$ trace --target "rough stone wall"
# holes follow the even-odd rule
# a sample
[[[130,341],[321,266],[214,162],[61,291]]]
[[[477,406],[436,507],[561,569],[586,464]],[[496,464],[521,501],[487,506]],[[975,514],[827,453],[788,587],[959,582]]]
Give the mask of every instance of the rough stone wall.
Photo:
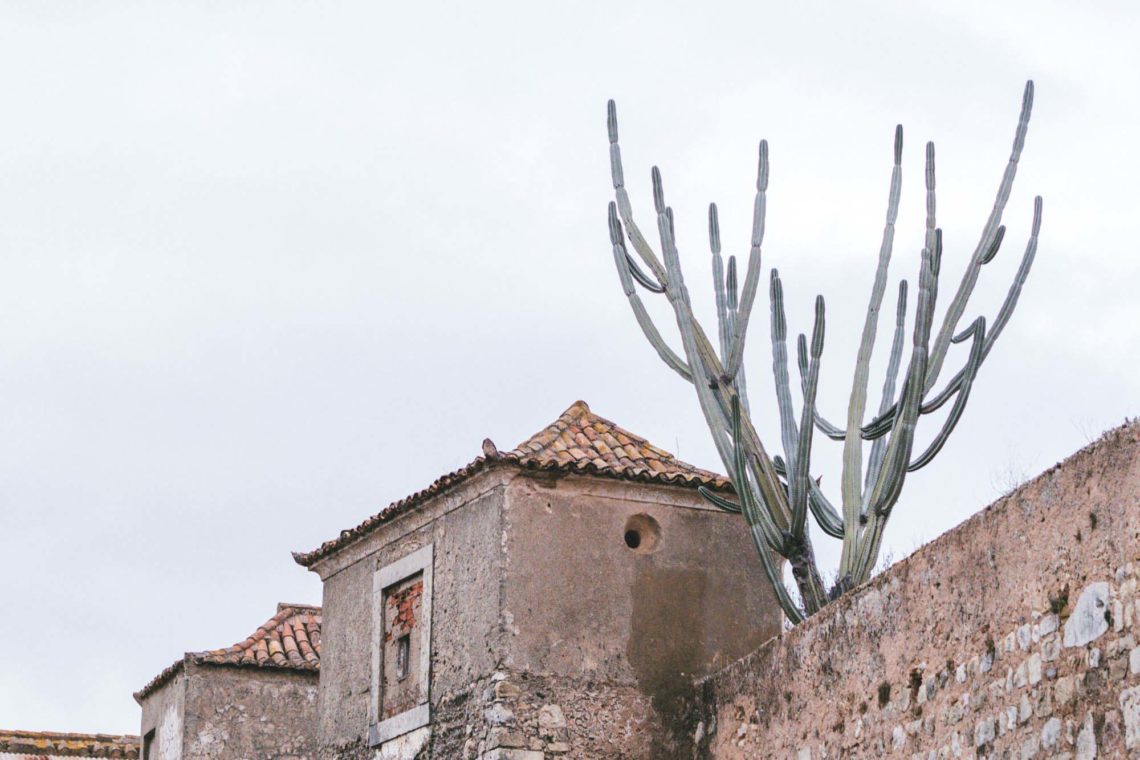
[[[267,668],[188,665],[184,719],[184,757],[206,760],[310,760],[316,756],[318,679],[316,673]]]
[[[580,758],[644,758],[653,737],[667,732],[652,710],[651,698],[632,686],[500,670],[461,689],[441,696],[436,705],[430,744],[431,757],[468,760],[552,760]]]
[[[1116,430],[954,529],[808,621],[698,685],[697,756],[721,760],[762,757],[807,759],[845,757],[964,758],[1049,758],[1140,757],[1140,598],[1137,589],[1140,560],[1140,423]]]

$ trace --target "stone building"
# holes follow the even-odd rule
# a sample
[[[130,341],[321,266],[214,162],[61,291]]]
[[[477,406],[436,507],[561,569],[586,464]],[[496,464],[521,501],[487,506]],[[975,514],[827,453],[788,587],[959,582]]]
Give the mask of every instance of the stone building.
[[[141,752],[134,755],[144,760],[178,760],[194,758],[265,760],[272,758],[305,759],[315,757],[314,734],[317,716],[317,694],[321,647],[321,608],[279,603],[277,613],[244,640],[228,648],[187,653],[133,696],[142,708]]]
[[[64,733],[0,730],[0,760],[53,760],[57,758],[93,758],[115,760],[138,760],[140,751],[140,741],[138,736],[96,734]]]
[[[322,577],[324,619],[317,740],[324,758],[480,758],[484,760],[540,760],[544,758],[668,758],[692,753],[684,704],[694,678],[736,659],[780,631],[781,619],[740,518],[709,506],[696,487],[728,490],[722,477],[687,464],[576,403],[549,426],[505,454],[485,440],[482,456],[295,560]]]

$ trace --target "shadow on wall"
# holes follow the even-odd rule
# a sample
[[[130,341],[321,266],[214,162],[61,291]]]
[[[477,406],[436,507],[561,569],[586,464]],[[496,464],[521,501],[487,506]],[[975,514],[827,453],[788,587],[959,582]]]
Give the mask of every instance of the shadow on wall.
[[[630,639],[627,646],[627,656],[641,690],[651,696],[653,705],[672,735],[665,737],[654,737],[656,756],[666,756],[691,742],[687,706],[691,697],[693,680],[701,663],[707,662],[704,600],[706,588],[706,574],[700,570],[644,566],[638,570],[634,583]]]

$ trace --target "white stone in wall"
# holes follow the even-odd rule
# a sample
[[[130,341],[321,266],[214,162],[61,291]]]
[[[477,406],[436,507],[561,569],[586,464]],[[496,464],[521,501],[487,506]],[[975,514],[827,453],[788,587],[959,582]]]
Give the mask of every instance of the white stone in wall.
[[[1042,659],[1040,654],[1035,653],[1030,656],[1026,662],[1028,681],[1029,685],[1035,685],[1041,681],[1042,675]]]
[[[1125,728],[1125,746],[1130,749],[1140,747],[1140,687],[1135,687],[1121,691],[1119,696]]]
[[[1074,760],[1094,760],[1097,756],[1097,747],[1092,713],[1088,711],[1076,740]]]
[[[1098,582],[1087,585],[1082,591],[1071,615],[1064,625],[1064,647],[1083,646],[1095,640],[1107,632],[1109,625],[1105,615],[1109,602],[1109,584],[1105,582]]]
[[[1053,747],[1059,742],[1061,731],[1061,724],[1060,719],[1052,716],[1046,723],[1041,732],[1041,747],[1048,749]]]
[[[975,727],[974,736],[974,745],[979,746],[993,741],[995,737],[995,720],[992,716],[978,722]]]
[[[1075,684],[1072,676],[1065,676],[1058,679],[1054,691],[1056,700],[1058,707],[1064,706],[1073,698],[1075,690]]]
[[[1018,723],[1024,723],[1032,716],[1032,707],[1028,695],[1022,694],[1019,702],[1018,711]]]
[[[1134,675],[1140,674],[1140,646],[1131,650],[1129,657],[1130,663],[1130,672]]]

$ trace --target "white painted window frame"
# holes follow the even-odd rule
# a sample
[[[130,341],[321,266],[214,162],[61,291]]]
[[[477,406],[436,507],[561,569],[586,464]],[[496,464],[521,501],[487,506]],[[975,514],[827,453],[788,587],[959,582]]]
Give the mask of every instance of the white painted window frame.
[[[428,724],[430,720],[430,675],[434,544],[429,544],[402,558],[378,569],[373,577],[372,612],[372,658],[369,745],[373,747]],[[382,642],[384,622],[384,589],[422,572],[423,587],[420,618],[424,623],[420,631],[420,656],[419,673],[414,674],[424,686],[424,701],[412,708],[381,721],[383,654]]]

